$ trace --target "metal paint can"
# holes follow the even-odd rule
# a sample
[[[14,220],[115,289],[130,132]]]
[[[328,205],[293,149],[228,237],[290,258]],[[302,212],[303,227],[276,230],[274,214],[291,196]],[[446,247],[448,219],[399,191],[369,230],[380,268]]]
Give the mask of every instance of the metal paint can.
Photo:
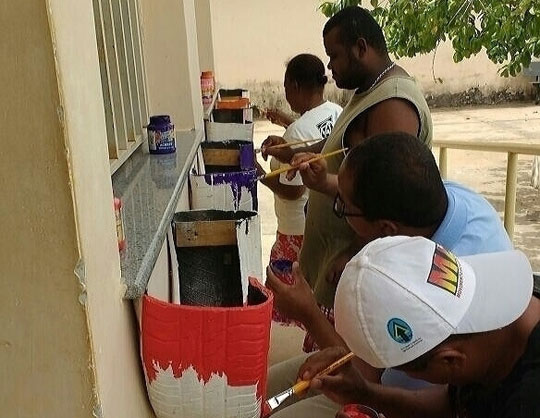
[[[149,150],[151,154],[163,154],[174,153],[176,150],[176,142],[174,126],[171,122],[169,115],[158,115],[150,117],[150,122],[147,127]]]

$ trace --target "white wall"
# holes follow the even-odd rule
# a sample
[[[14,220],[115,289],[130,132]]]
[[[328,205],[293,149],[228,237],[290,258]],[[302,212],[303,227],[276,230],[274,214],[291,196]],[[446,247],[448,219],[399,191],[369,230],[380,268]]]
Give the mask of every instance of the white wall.
[[[196,32],[194,0],[141,0],[143,46],[144,50],[150,115],[163,114],[169,114],[176,128],[182,130],[202,127],[202,120],[203,114],[200,87],[200,74]]]
[[[273,81],[282,82],[285,61],[298,53],[307,52],[318,55],[326,64],[327,60],[322,43],[322,30],[326,19],[317,8],[321,2],[317,0],[211,0],[212,14],[216,75],[221,83],[227,85],[243,85],[247,81]],[[527,85],[523,80],[503,79],[497,75],[497,67],[483,54],[457,64],[453,63],[451,47],[443,44],[437,53],[435,63],[435,75],[443,80],[442,84],[434,82],[432,75],[432,54],[398,61],[421,82],[425,92],[437,94],[449,92],[460,92],[472,87],[479,87],[486,92],[509,85]]]

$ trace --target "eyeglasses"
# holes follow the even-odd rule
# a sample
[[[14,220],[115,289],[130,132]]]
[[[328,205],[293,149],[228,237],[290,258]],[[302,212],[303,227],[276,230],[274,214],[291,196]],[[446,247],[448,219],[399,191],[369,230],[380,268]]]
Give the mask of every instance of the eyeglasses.
[[[359,213],[354,213],[346,212],[345,204],[341,198],[340,194],[338,193],[337,193],[334,200],[333,209],[334,214],[339,218],[348,217],[363,217],[366,215]]]

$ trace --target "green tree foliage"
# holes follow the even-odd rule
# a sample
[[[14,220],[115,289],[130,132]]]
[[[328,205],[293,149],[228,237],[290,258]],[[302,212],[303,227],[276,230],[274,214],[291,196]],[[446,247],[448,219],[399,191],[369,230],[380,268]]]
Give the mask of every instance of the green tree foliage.
[[[384,30],[389,50],[398,58],[402,56],[410,57],[435,50],[440,42],[450,40],[454,50],[453,60],[457,62],[476,54],[484,49],[491,61],[499,65],[499,74],[505,77],[517,75],[524,67],[528,67],[533,57],[540,57],[540,0],[370,0],[373,14]],[[325,16],[330,17],[344,7],[354,5],[362,5],[363,0],[339,0],[322,2],[320,9]]]

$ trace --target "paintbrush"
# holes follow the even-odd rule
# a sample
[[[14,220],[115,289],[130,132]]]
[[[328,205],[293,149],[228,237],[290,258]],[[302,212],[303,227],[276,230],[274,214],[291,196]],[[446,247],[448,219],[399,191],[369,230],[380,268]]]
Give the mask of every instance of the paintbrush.
[[[288,171],[297,167],[298,166],[285,165],[285,166],[271,172],[261,175],[256,178],[256,181],[276,176],[280,174]],[[343,148],[338,150],[324,154],[321,154],[309,160],[304,162],[308,164],[340,153],[345,152],[349,149],[347,148]]]
[[[264,418],[268,416],[287,399],[304,391],[310,387],[311,380],[301,380],[295,384],[295,385],[281,393],[267,400],[263,406],[262,418]],[[314,378],[325,376],[350,361],[355,356],[351,351],[349,353],[333,363],[317,374]]]
[[[300,140],[292,142],[284,143],[266,147],[265,149],[276,149],[285,148],[291,146],[303,144],[308,144],[317,142],[322,141],[321,137],[316,139]],[[262,147],[260,148],[256,148],[253,152],[258,153],[262,152]]]

